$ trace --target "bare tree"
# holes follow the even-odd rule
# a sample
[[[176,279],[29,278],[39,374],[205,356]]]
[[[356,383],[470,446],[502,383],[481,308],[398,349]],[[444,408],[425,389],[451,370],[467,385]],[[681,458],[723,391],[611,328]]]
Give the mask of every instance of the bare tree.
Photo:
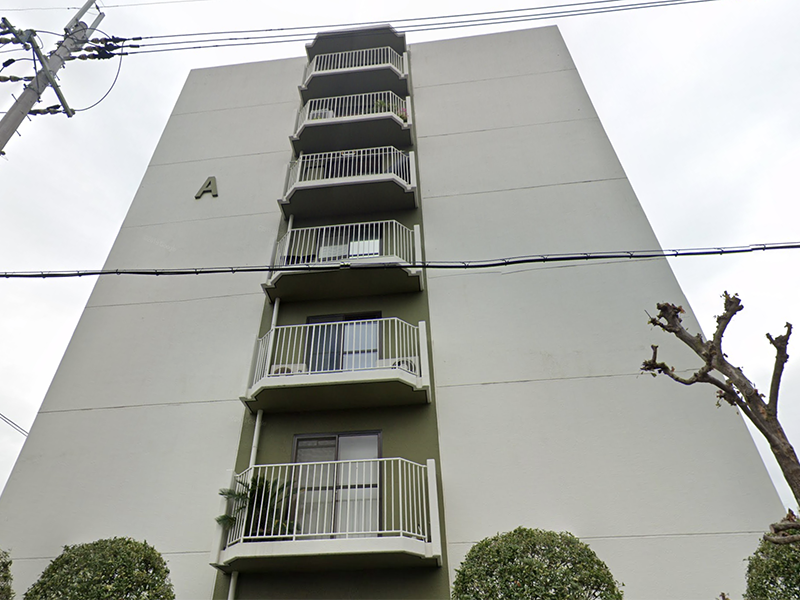
[[[716,318],[717,326],[712,339],[706,341],[701,334],[691,335],[683,325],[681,315],[685,312],[682,307],[667,303],[657,303],[658,315],[650,318],[649,323],[675,336],[695,352],[703,360],[703,364],[690,378],[677,375],[674,368],[658,360],[658,346],[652,345],[653,357],[643,362],[642,370],[656,375],[661,373],[682,384],[708,383],[716,387],[718,402],[724,401],[740,410],[765,437],[799,506],[800,504],[800,462],[780,423],[778,415],[779,389],[785,365],[789,357],[787,351],[792,325],[786,322],[786,332],[774,338],[769,334],[765,335],[776,351],[776,355],[768,399],[764,396],[739,368],[731,365],[722,349],[722,338],[732,318],[744,308],[739,297],[724,292],[724,312]],[[797,532],[798,525],[791,510],[786,519],[771,526],[773,535],[766,538],[776,543],[800,542],[800,536]]]

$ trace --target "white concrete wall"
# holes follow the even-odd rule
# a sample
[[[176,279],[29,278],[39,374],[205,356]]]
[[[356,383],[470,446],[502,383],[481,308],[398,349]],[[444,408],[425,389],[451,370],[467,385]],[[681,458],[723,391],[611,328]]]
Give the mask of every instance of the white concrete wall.
[[[428,283],[449,561],[452,573],[473,542],[519,525],[570,531],[588,541],[626,585],[626,599],[691,600],[742,591],[745,556],[751,553],[760,532],[782,509],[740,418],[727,408],[715,409],[712,390],[684,389],[637,373],[655,341],[679,367],[693,364],[681,348],[646,325],[644,312],[663,299],[687,305],[665,261],[536,265],[489,271],[429,272]],[[238,398],[243,393],[263,307],[262,276],[241,274],[166,278],[110,277],[99,280],[0,502],[0,542],[12,552],[17,593],[21,595],[63,545],[119,535],[149,540],[167,557],[179,599],[209,598],[215,571],[208,565],[221,488],[234,462],[243,410]],[[555,27],[412,46],[410,51],[426,254],[429,260],[464,260],[543,253],[652,248],[658,246]],[[196,71],[191,73],[109,258],[106,268],[267,264],[280,220],[276,200],[282,193],[303,58]],[[196,190],[211,174],[217,177],[220,197],[194,200]]]
[[[723,591],[737,595],[744,589],[744,559],[756,547],[759,534],[783,509],[740,417],[730,407],[716,408],[713,389],[690,389],[638,373],[652,342],[661,345],[663,358],[683,367],[697,364],[684,349],[646,324],[646,314],[661,300],[689,306],[665,260],[530,265],[491,271],[427,272],[449,563],[452,575],[471,545],[487,536],[521,526],[570,531],[588,542],[623,583],[629,600],[708,600]],[[658,248],[655,238],[598,119],[556,27],[414,45],[410,50],[426,259],[431,260],[471,260],[536,254]],[[696,319],[687,313],[686,323],[697,331]]]
[[[98,281],[0,501],[0,541],[12,554],[16,590],[19,598],[63,546],[113,536],[128,536],[151,543],[167,558],[178,599],[210,598],[216,572],[209,564],[220,503],[216,490],[228,484],[237,451],[244,410],[238,398],[244,392],[265,298],[260,286],[266,275],[241,274],[181,277],[104,277]],[[280,219],[276,201],[281,194],[290,153],[289,138],[299,100],[297,91],[303,59],[193,71],[149,165],[105,268],[157,268],[268,264]],[[208,176],[217,177],[219,197],[193,197]]]

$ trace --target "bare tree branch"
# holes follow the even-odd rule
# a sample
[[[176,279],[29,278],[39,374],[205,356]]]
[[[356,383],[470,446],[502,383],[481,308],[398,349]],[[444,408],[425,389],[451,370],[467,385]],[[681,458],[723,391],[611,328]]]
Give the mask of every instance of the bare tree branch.
[[[658,373],[666,375],[675,381],[687,386],[698,382],[709,383],[720,389],[719,396],[733,405],[737,404],[738,395],[733,387],[710,375],[710,372],[713,368],[709,361],[705,364],[689,378],[682,378],[676,374],[674,368],[663,362],[659,362],[657,358],[658,345],[651,345],[653,352],[652,358],[643,362],[641,370],[655,374]]]
[[[800,542],[800,523],[798,523],[795,513],[790,509],[784,519],[777,523],[770,525],[770,529],[773,535],[767,534],[763,538],[770,542],[777,544],[790,544]]]
[[[774,339],[769,333],[765,334],[769,341],[776,350],[776,356],[771,383],[768,407],[769,411],[773,417],[777,418],[778,414],[778,399],[780,384],[785,364],[788,360],[789,356],[787,352],[788,343],[792,330],[792,326],[788,321],[785,325],[786,329],[786,333]]]
[[[659,327],[665,331],[672,333],[691,348],[700,356],[705,347],[705,343],[700,334],[693,336],[683,327],[680,315],[686,311],[681,306],[677,306],[667,303],[660,303],[656,305],[659,310],[658,316],[649,320],[651,324]]]
[[[779,536],[764,535],[764,539],[768,541],[775,544],[789,544],[796,543],[800,542],[800,534],[795,535]]]
[[[716,317],[717,323],[717,327],[713,337],[712,344],[720,357],[724,357],[721,346],[724,334],[733,317],[744,308],[737,294],[730,295],[726,290],[723,294],[724,302],[724,313]]]
[[[722,349],[722,341],[725,333],[734,316],[744,308],[738,295],[724,292],[724,312],[717,317],[717,327],[711,340],[705,342],[700,334],[691,335],[683,325],[681,315],[685,312],[682,307],[667,303],[657,303],[658,315],[649,319],[650,324],[672,334],[690,348],[703,361],[703,365],[690,377],[682,377],[676,374],[674,368],[658,360],[658,346],[652,346],[653,353],[651,358],[643,362],[641,369],[654,375],[662,374],[684,385],[692,385],[699,382],[710,384],[717,388],[717,397],[738,408],[765,437],[799,505],[800,501],[800,462],[778,419],[778,397],[783,370],[788,358],[787,347],[792,328],[791,324],[786,323],[786,333],[775,338],[767,334],[768,339],[777,351],[768,404],[752,382],[746,377],[742,370],[729,362]],[[773,530],[773,537],[800,539],[800,532],[789,535],[776,534]],[[722,379],[711,374],[720,373]],[[796,525],[790,529],[800,530]]]
[[[785,521],[785,520],[780,522],[772,524],[770,527],[772,533],[779,533],[787,531],[796,530],[800,531],[800,523]]]

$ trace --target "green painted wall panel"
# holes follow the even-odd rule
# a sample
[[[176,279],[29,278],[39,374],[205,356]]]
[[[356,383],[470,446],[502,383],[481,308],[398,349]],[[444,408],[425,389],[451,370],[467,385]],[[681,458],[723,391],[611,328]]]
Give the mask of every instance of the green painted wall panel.
[[[293,439],[296,434],[306,434],[369,431],[382,431],[382,457],[399,457],[424,464],[426,460],[432,458],[438,461],[438,447],[435,416],[432,404],[415,406],[368,409],[270,414],[264,415],[257,459],[258,464],[286,463],[292,460]]]
[[[343,571],[277,573],[271,574],[240,574],[237,600],[256,600],[302,598],[323,600],[346,599],[368,599],[372,600],[401,598],[410,600],[415,599],[424,600],[445,599],[449,598],[449,592],[446,568],[421,568],[413,569]]]

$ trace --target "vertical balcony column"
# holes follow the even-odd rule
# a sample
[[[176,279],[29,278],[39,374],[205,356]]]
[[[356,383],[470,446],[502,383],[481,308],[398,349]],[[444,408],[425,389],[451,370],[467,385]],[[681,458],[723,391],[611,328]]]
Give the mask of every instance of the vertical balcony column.
[[[420,362],[419,369],[419,376],[421,380],[426,381],[428,380],[428,363],[429,359],[428,350],[428,336],[426,321],[420,321],[418,324],[418,337]]]
[[[235,600],[236,589],[238,580],[238,576],[239,572],[237,571],[233,571],[230,576],[229,588],[227,598],[227,600]]]
[[[269,375],[272,358],[274,352],[275,340],[275,330],[276,330],[278,314],[280,306],[280,297],[275,299],[273,306],[273,310],[271,324],[270,326],[266,357],[264,365],[264,372],[265,376]]]
[[[249,468],[255,467],[256,462],[256,458],[260,437],[260,433],[263,417],[263,409],[259,409],[257,412],[252,444],[251,447],[251,451],[249,463]]]
[[[294,216],[293,214],[289,216],[287,223],[287,232],[285,238],[284,252],[286,257],[288,263],[288,258],[291,250],[293,246],[293,226]],[[272,328],[274,329],[276,323],[273,323]]]
[[[441,527],[438,502],[438,490],[436,468],[435,460],[429,458],[426,463],[427,468],[430,520],[430,545],[426,545],[426,550],[429,549],[432,556],[437,557],[438,564],[441,566]]]

